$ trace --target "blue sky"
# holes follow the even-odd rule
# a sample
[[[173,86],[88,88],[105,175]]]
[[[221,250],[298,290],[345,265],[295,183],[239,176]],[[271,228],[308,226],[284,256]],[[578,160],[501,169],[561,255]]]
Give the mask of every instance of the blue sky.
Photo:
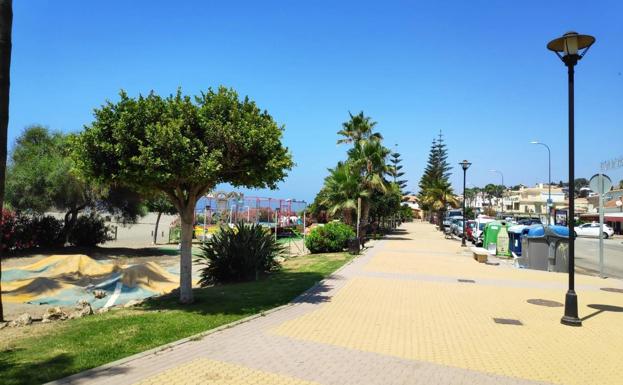
[[[528,143],[535,138],[551,145],[553,156],[553,180],[567,179],[567,95],[565,66],[544,47],[548,41],[571,29],[596,36],[597,43],[576,67],[576,138],[577,176],[589,177],[598,171],[600,160],[623,155],[623,1],[438,1],[339,1],[235,1],[69,1],[15,0],[9,142],[28,125],[38,123],[63,131],[77,131],[92,121],[92,109],[115,97],[122,87],[132,95],[154,91],[169,95],[179,86],[188,94],[223,84],[249,96],[286,126],[284,142],[291,150],[297,165],[278,192],[258,192],[276,197],[312,200],[326,175],[326,169],[344,157],[347,147],[334,144],[341,124],[351,112],[363,111],[377,121],[388,147],[398,143],[410,189],[415,188],[423,170],[432,139],[443,129],[453,165],[465,158],[474,163],[468,174],[470,184],[500,183],[499,175],[487,171],[493,168],[503,171],[506,184],[533,184],[547,179],[546,149]],[[462,191],[462,177],[456,168],[452,179],[457,191]],[[616,171],[611,179],[623,179],[623,171]]]

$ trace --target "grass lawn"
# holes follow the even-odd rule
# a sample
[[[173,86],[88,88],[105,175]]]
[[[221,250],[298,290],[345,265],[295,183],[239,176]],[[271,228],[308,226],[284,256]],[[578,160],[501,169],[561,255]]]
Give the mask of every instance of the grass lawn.
[[[188,306],[179,305],[174,298],[153,300],[136,309],[122,309],[95,316],[63,322],[53,327],[42,328],[37,334],[0,345],[0,384],[9,385],[42,383],[60,378],[220,326],[234,321],[287,303],[350,260],[351,256],[345,253],[306,255],[285,261],[282,270],[260,281],[225,285],[195,290],[195,303]]]

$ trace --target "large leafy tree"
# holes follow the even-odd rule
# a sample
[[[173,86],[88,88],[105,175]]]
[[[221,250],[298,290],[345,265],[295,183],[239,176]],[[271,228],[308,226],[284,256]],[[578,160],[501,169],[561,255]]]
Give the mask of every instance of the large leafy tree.
[[[71,137],[58,132],[51,132],[48,128],[41,126],[27,127],[17,139],[13,149],[7,173],[6,192],[6,201],[17,211],[37,215],[53,209],[65,212],[62,234],[66,242],[77,221],[78,214],[87,207],[112,213],[120,219],[132,222],[142,214],[140,197],[136,193],[121,186],[111,186],[104,188],[84,178],[76,167],[69,150]]]
[[[11,51],[12,45],[12,22],[13,18],[12,5],[12,0],[0,0],[0,213],[2,212],[4,199],[5,178],[7,151],[7,134],[9,118],[9,100],[10,78]],[[0,321],[3,321],[3,312],[1,294],[0,295]],[[0,283],[1,281],[1,261],[2,257],[0,254]]]
[[[133,99],[122,91],[118,102],[109,102],[95,110],[95,119],[75,141],[75,159],[86,174],[105,183],[121,183],[146,193],[160,192],[166,195],[177,210],[181,219],[180,303],[193,302],[191,245],[195,206],[199,198],[220,182],[251,188],[275,188],[277,182],[283,180],[293,165],[291,155],[281,142],[282,129],[266,111],[262,111],[248,98],[240,99],[234,90],[221,87],[217,90],[210,89],[193,98],[182,95],[180,90],[174,95],[162,97],[153,93]]]

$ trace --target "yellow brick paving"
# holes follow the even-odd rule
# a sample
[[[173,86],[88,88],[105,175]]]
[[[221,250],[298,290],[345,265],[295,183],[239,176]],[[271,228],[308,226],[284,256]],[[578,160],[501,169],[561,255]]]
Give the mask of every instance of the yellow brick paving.
[[[200,358],[179,366],[138,382],[137,385],[250,385],[318,385],[314,382],[305,381],[291,377],[248,368],[243,366],[204,358]]]
[[[559,323],[563,311],[561,307],[548,308],[527,303],[527,299],[544,299],[563,302],[565,291],[559,288],[545,289],[528,287],[531,281],[566,282],[566,275],[511,269],[480,264],[459,254],[456,243],[439,239],[439,235],[420,224],[415,224],[416,234],[414,241],[391,242],[370,261],[364,271],[430,274],[520,280],[527,282],[527,287],[512,287],[410,280],[398,280],[387,278],[355,277],[326,304],[317,310],[282,324],[271,331],[276,334],[293,338],[434,363],[512,377],[561,384],[623,384],[623,312],[603,311],[604,305],[611,306],[610,310],[620,310],[623,305],[623,294],[595,290],[578,291],[581,317],[588,317],[581,328],[566,327]],[[446,255],[430,255],[392,251],[411,247],[415,249],[442,250],[445,242]],[[577,276],[579,282],[596,286],[621,285],[618,281],[607,282],[598,278]],[[524,326],[495,324],[493,317],[519,319]]]

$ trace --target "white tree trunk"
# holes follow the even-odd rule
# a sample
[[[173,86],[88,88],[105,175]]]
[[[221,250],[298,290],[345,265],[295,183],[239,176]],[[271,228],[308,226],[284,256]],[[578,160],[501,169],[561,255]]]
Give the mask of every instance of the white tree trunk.
[[[181,215],[181,239],[180,262],[180,302],[185,304],[193,302],[192,281],[192,245],[193,223],[193,215]]]

